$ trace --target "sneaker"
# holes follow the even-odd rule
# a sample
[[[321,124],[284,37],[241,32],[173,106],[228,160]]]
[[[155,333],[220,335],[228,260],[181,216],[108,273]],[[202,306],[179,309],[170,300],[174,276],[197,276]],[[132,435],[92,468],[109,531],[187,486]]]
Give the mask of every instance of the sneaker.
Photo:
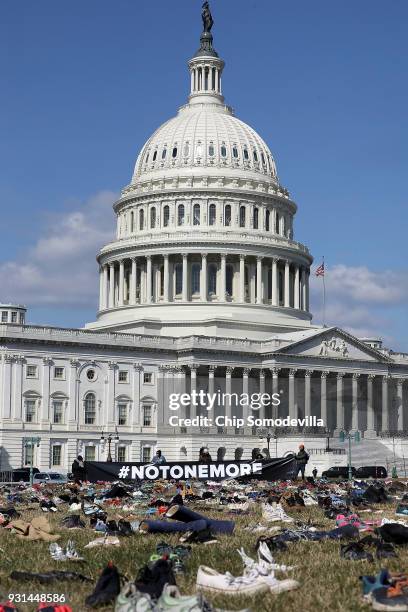
[[[96,547],[101,546],[120,546],[120,542],[119,538],[112,536],[107,536],[99,538],[98,538],[90,542],[86,545],[83,547],[87,549]]]
[[[116,600],[114,612],[154,612],[156,608],[149,594],[147,593],[141,593],[136,587],[134,583],[127,582],[122,589]]]
[[[366,551],[362,545],[356,542],[354,542],[345,545],[341,545],[340,554],[341,557],[348,560],[366,560],[372,562],[373,560],[373,556],[370,552]]]
[[[399,504],[396,509],[396,510],[395,514],[398,516],[408,516],[408,504]]]
[[[383,586],[372,591],[370,600],[374,610],[401,612],[408,612],[408,595],[404,593],[399,583],[394,586]]]
[[[152,598],[156,599],[161,596],[163,589],[166,584],[172,585],[176,585],[176,582],[173,570],[170,563],[166,560],[162,559],[157,561],[152,565],[147,564],[141,568],[135,581],[135,585],[138,590],[143,593],[148,593]]]
[[[210,528],[206,528],[200,531],[189,531],[185,532],[183,536],[180,537],[180,542],[191,544],[203,544],[207,545],[210,544],[214,544],[218,542],[217,538],[212,534]]]
[[[285,512],[281,504],[276,504],[270,505],[266,504],[262,504],[262,515],[263,519],[270,522],[275,521],[280,521],[289,523],[294,521],[294,519],[288,516]]]
[[[94,592],[85,599],[85,604],[90,607],[96,607],[103,604],[107,604],[115,600],[115,598],[120,594],[120,577],[117,568],[110,562],[102,572],[95,586]]]
[[[180,612],[211,612],[213,609],[200,594],[189,596],[182,596],[176,586],[166,585],[163,590],[163,592],[158,601],[154,612],[165,612],[169,611]]]
[[[197,591],[207,591],[214,594],[222,594],[238,596],[248,596],[263,592],[267,592],[269,589],[267,584],[257,571],[249,572],[242,576],[235,577],[229,573],[222,574],[209,567],[200,565],[197,572],[196,587]]]
[[[52,542],[49,547],[49,551],[51,556],[53,560],[58,561],[65,561],[66,557],[64,552],[61,546],[59,546],[56,542]]]
[[[66,560],[71,561],[80,562],[84,561],[84,558],[79,556],[79,555],[75,548],[74,542],[71,540],[69,540],[66,545],[65,554]]]
[[[390,586],[390,576],[387,570],[383,569],[375,576],[366,576],[364,575],[360,577],[362,582],[363,592],[363,599],[371,599],[371,595],[374,590],[380,588],[384,586]]]

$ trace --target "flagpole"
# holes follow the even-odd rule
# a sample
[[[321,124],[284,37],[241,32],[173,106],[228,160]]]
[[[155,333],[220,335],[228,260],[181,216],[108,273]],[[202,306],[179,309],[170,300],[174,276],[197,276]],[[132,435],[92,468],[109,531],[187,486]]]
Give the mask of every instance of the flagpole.
[[[327,326],[326,325],[326,296],[325,279],[325,275],[326,269],[325,271],[325,266],[324,255],[323,257],[323,271],[324,269],[323,276],[323,327]]]

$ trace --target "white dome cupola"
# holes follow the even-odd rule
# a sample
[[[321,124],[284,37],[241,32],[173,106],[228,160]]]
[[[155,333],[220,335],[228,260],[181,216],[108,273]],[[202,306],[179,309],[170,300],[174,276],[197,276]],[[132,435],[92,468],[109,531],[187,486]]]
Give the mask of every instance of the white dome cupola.
[[[297,325],[301,329],[310,325],[309,298],[309,271],[312,258],[307,248],[294,240],[294,218],[298,208],[279,181],[273,156],[268,146],[255,130],[235,116],[231,108],[225,104],[222,92],[223,61],[214,49],[212,32],[213,20],[206,1],[203,6],[203,31],[200,38],[200,47],[189,63],[191,89],[187,104],[180,108],[177,115],[158,128],[144,145],[137,159],[131,182],[122,192],[114,207],[117,217],[117,239],[102,249],[98,256],[100,267],[100,305],[97,322],[88,327],[177,336],[193,334],[264,337]]]

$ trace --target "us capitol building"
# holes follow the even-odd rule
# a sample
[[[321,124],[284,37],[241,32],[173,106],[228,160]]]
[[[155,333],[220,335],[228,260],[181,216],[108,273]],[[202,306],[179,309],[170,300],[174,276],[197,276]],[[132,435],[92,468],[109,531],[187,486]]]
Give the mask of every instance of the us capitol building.
[[[338,328],[313,325],[309,302],[309,277],[313,259],[307,247],[294,239],[294,220],[298,207],[279,180],[275,162],[267,143],[226,105],[221,91],[224,63],[213,47],[211,12],[205,3],[200,48],[188,63],[191,87],[189,98],[174,117],[157,129],[141,150],[130,182],[114,205],[117,221],[116,239],[99,251],[99,308],[96,321],[79,330],[25,324],[26,308],[11,304],[0,305],[0,471],[32,462],[42,470],[67,470],[78,452],[88,460],[106,460],[108,450],[101,437],[113,436],[112,454],[117,461],[149,461],[158,447],[169,460],[196,460],[200,446],[207,445],[214,459],[249,458],[253,447],[270,448],[270,454],[281,456],[304,441],[311,455],[310,468],[346,462],[337,434],[341,431],[361,431],[365,460],[384,462],[397,447],[397,456],[403,454],[403,441],[408,425],[408,354],[398,354],[384,348],[380,339],[359,339]],[[325,427],[267,429],[256,427],[235,428],[227,419],[225,426],[169,426],[168,393],[200,391],[233,393],[280,393],[280,407],[267,407],[258,412],[257,418],[318,416]],[[234,405],[234,401],[215,407],[215,414],[248,417],[249,406]],[[207,413],[204,406],[185,406],[178,415],[193,418]],[[336,454],[324,452],[328,443],[338,450]],[[29,441],[34,436],[41,438],[37,445]]]

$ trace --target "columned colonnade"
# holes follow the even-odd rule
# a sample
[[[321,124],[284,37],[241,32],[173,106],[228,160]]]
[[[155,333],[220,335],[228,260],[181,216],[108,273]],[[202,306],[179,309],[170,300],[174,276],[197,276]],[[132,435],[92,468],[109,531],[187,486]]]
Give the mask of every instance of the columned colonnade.
[[[148,255],[123,259],[100,265],[100,311],[130,305],[170,302],[208,301],[264,304],[309,311],[309,271],[307,267],[285,259],[248,255],[234,255],[207,253],[183,253],[179,255]]]
[[[222,393],[279,393],[285,388],[282,398],[282,407],[261,408],[253,412],[249,406],[244,406],[242,412],[244,418],[250,414],[257,418],[281,418],[287,416],[294,419],[315,416],[323,420],[325,429],[338,433],[344,429],[356,431],[363,429],[365,436],[374,438],[378,432],[401,431],[408,428],[404,416],[403,385],[406,379],[392,377],[388,375],[357,372],[335,372],[326,370],[280,367],[263,368],[221,367],[200,365],[196,364],[182,367],[162,366],[160,376],[172,378],[175,374],[179,381],[179,392],[199,391],[198,378],[200,376],[201,388],[211,394],[217,391],[215,380]],[[228,400],[219,413],[231,417],[236,414],[235,408]],[[320,392],[316,403],[312,401],[312,379],[319,379]],[[189,417],[193,418],[199,414],[212,417],[204,408],[190,406]],[[303,395],[300,409],[298,384],[301,380]],[[346,403],[352,408],[346,423]],[[395,416],[391,415],[392,405],[396,405]],[[351,390],[351,395],[345,390],[346,381]],[[375,388],[377,396],[377,402],[374,397]],[[330,408],[336,408],[329,414]],[[180,387],[180,376],[183,382]]]

